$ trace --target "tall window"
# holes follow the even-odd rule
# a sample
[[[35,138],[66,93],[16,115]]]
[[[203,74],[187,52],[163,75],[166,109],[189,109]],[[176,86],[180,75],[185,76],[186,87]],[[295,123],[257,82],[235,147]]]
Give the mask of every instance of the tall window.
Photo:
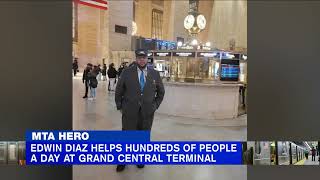
[[[163,21],[163,12],[159,10],[153,9],[152,12],[152,38],[161,39],[163,39],[163,33],[162,29]]]
[[[125,26],[115,25],[115,31],[116,33],[127,34],[127,27]]]

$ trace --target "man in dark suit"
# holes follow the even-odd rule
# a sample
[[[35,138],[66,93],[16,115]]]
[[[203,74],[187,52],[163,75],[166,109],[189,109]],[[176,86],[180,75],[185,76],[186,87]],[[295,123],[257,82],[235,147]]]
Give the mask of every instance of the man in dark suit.
[[[89,73],[92,68],[92,64],[90,63],[88,63],[84,71],[82,80],[85,85],[85,96],[84,94],[83,98],[87,98],[89,86]]]
[[[145,50],[136,50],[136,59],[135,64],[123,70],[117,84],[115,94],[115,100],[118,111],[119,109],[122,113],[122,130],[151,130],[152,125],[154,116],[154,112],[158,109],[164,97],[165,91],[159,72],[153,69],[147,67],[147,56],[148,52]],[[117,172],[123,171],[126,165],[117,165]],[[138,168],[143,168],[145,165],[138,165]]]
[[[73,64],[72,63],[72,67],[74,74],[75,77],[78,71],[78,60],[77,62],[78,58],[75,58]]]

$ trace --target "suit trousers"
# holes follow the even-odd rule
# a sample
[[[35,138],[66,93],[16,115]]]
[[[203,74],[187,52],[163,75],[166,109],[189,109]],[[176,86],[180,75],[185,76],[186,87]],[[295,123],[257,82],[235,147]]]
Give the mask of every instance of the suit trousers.
[[[85,81],[85,95],[87,98],[89,87],[89,81]]]
[[[137,130],[143,130],[143,116],[141,106],[139,109],[139,118],[137,124]]]
[[[141,107],[139,109],[138,116],[138,120],[137,125],[135,130],[147,130],[143,128],[143,122],[144,118]],[[125,130],[123,127],[122,130]]]
[[[113,91],[115,90],[115,86],[116,82],[115,83],[116,78],[109,78],[109,82],[110,90]]]

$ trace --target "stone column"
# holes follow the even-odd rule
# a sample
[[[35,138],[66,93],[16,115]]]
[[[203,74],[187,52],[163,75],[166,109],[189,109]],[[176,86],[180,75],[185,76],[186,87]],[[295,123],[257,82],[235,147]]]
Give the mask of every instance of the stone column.
[[[147,38],[151,38],[152,17],[152,1],[150,0],[146,0],[142,1],[138,1],[135,11],[136,15],[136,23],[138,28],[137,32],[137,36],[141,36]]]
[[[173,31],[173,39],[175,42],[177,37],[181,37],[184,38],[185,43],[186,42],[188,38],[188,33],[185,29],[184,26],[184,20],[188,13],[189,9],[189,1],[185,0],[181,0],[177,1],[172,2],[174,3],[173,8],[174,6],[174,11],[173,18],[174,16]]]
[[[173,6],[174,4],[173,0],[167,0],[165,1],[164,2],[163,19],[163,36],[164,40],[172,41],[176,41],[176,37],[175,39],[173,32],[174,22],[174,10]]]
[[[79,4],[78,7],[78,52],[79,62],[80,68],[84,68],[85,64],[89,63],[95,64],[102,63],[102,55],[105,48],[106,48],[105,39],[106,27],[105,29],[104,24],[105,10],[100,9]]]
[[[199,9],[198,7],[199,13],[204,15],[206,19],[206,28],[202,31],[199,33],[198,38],[200,42],[206,43],[210,39],[208,38],[209,34],[210,24],[212,16],[213,5],[213,1],[200,1],[199,4]]]

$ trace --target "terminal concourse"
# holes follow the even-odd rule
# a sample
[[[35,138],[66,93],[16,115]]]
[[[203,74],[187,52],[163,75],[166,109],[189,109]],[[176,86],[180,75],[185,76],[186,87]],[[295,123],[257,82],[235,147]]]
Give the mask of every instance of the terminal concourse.
[[[151,141],[246,141],[247,137],[247,6],[247,0],[231,1],[168,0],[154,0],[150,1],[132,0],[113,1],[97,0],[84,2],[80,1],[74,1],[73,6],[73,71],[73,130],[121,130],[124,126],[121,119],[122,115],[117,109],[122,110],[122,100],[128,104],[129,98],[131,103],[131,111],[138,104],[139,112],[130,114],[139,114],[142,107],[149,107],[151,114],[155,112],[151,130]],[[155,180],[173,180],[177,179],[192,180],[205,180],[210,179],[229,180],[233,179],[242,180],[247,179],[246,166],[190,166],[146,165],[145,167],[127,166],[114,166],[73,166],[73,180],[136,180],[140,179]],[[127,75],[127,85],[134,88],[129,89],[131,96],[117,96],[117,100],[127,97],[115,103],[116,83],[121,84],[121,74],[135,62],[139,62],[137,52],[142,48],[148,62],[147,69],[147,75],[143,78],[145,68],[138,67],[137,71],[140,78],[134,79],[134,74]],[[166,89],[163,100],[152,102],[152,106],[144,106],[140,104],[149,103],[150,94],[157,92],[156,96],[163,93],[162,89]],[[144,84],[148,80],[148,92],[152,93],[145,93]],[[158,77],[152,76],[148,77],[150,71]],[[126,91],[125,86],[121,85],[121,90]],[[163,85],[159,82],[158,71]],[[136,102],[138,98],[144,101]],[[142,90],[137,93],[139,86]]]
[[[119,173],[115,172],[115,166],[109,166],[74,166],[74,180],[85,180],[89,179],[96,180],[125,180],[148,179],[158,180],[167,179],[171,180],[176,179],[194,180],[219,179],[231,179],[246,180],[246,166],[185,166],[151,165],[147,166],[143,169],[139,169],[134,166],[128,166],[125,172]],[[246,115],[239,116],[238,118],[232,119],[217,120],[211,119],[196,119],[170,116],[158,113],[156,113],[153,127],[151,135],[151,140],[172,140],[191,141],[195,140],[220,141],[245,141],[247,132],[246,123]],[[97,90],[97,96],[96,100],[84,100],[82,97],[84,90],[82,82],[82,75],[78,74],[73,80],[73,126],[74,130],[121,130],[121,117],[120,112],[116,110],[114,99],[114,92],[107,92],[107,81],[99,81],[99,86]],[[167,106],[165,103],[161,106]]]

